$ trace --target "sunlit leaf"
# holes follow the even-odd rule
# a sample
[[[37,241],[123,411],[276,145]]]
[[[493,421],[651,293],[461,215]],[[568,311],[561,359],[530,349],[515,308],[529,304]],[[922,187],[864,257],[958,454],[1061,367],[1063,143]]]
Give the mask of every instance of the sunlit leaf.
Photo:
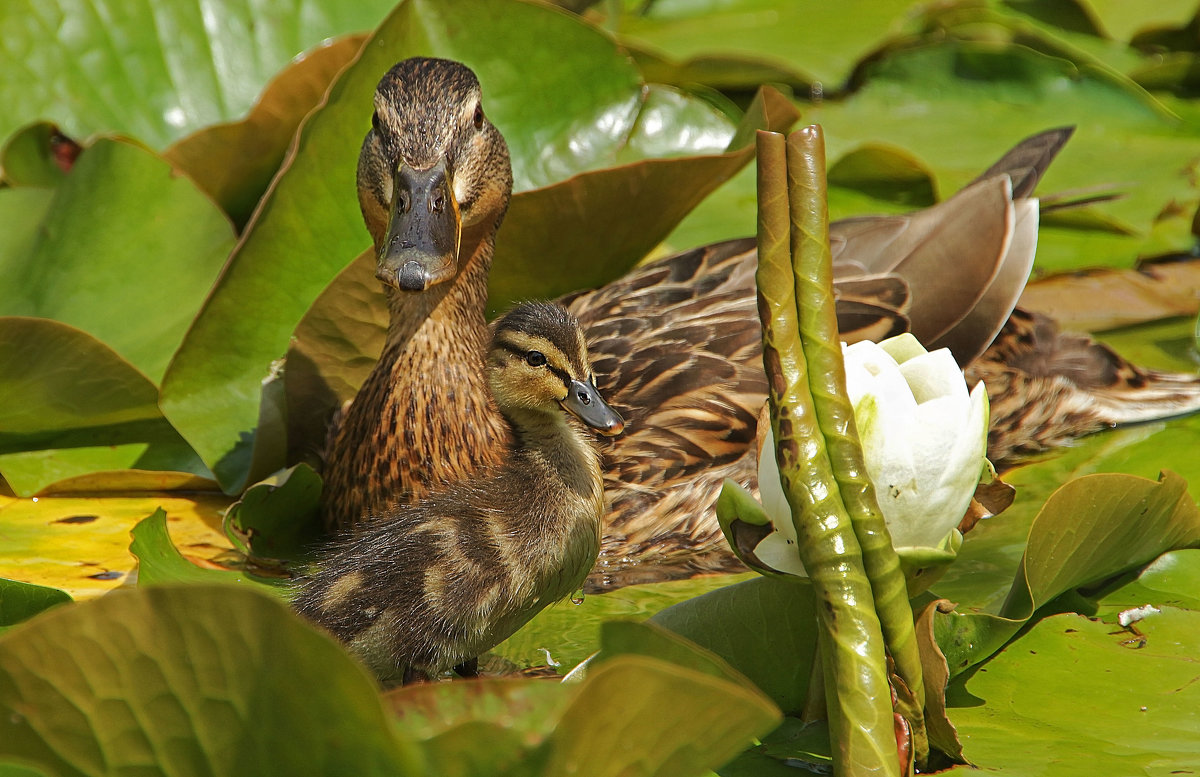
[[[981,147],[1002,149],[1021,138],[1049,127],[1076,124],[1078,129],[1037,190],[1042,193],[1099,186],[1124,192],[1124,198],[1095,207],[1138,230],[1137,235],[1043,229],[1039,238],[1038,267],[1049,270],[1095,265],[1129,265],[1136,256],[1191,246],[1190,213],[1159,218],[1170,203],[1196,202],[1198,192],[1187,165],[1200,134],[1199,128],[1180,122],[1145,92],[1109,72],[1089,67],[1080,68],[1019,46],[964,43],[924,47],[892,54],[868,67],[862,88],[845,102],[826,102],[806,112],[806,118],[825,125],[831,158],[837,158],[846,148],[866,142],[899,144],[927,159],[938,173],[943,191],[953,191],[980,172]]]
[[[625,655],[592,669],[545,744],[545,764],[540,773],[546,776],[586,772],[599,777],[633,774],[661,777],[703,774],[705,769],[717,768],[778,724],[780,717],[778,710],[756,691],[703,673],[644,656]]]
[[[186,559],[175,546],[167,529],[167,513],[160,507],[153,514],[138,522],[130,532],[132,539],[129,550],[137,559],[137,582],[139,586],[148,586],[178,583],[244,583],[253,578],[240,571],[230,570],[211,563],[201,566]]]
[[[192,450],[164,420],[157,407],[157,388],[139,371],[94,337],[65,324],[47,319],[0,316],[0,471],[17,494],[30,495],[69,479],[102,471],[129,468],[177,471],[195,487],[209,474]]]
[[[1169,471],[1160,482],[1119,474],[1090,475],[1070,481],[1055,492],[1034,519],[1016,579],[998,615],[957,611],[939,617],[934,627],[938,644],[946,658],[953,676],[996,652],[1040,606],[1073,589],[1148,563],[1166,551],[1200,546],[1200,510],[1186,492],[1186,482]]]
[[[16,436],[27,437],[162,418],[157,409],[157,390],[152,382],[110,348],[90,335],[71,326],[47,319],[23,317],[0,317],[0,427],[3,431],[0,451],[17,448]]]
[[[54,188],[23,187],[0,188],[0,270],[7,278],[9,273],[14,273],[32,252],[39,238],[39,228],[54,196]]]
[[[757,129],[785,130],[795,122],[798,113],[774,89],[761,91],[736,130],[729,125],[730,150],[706,155],[678,157],[689,145],[675,145],[671,159],[658,158],[620,167],[584,172],[560,183],[516,195],[497,238],[495,268],[489,279],[489,312],[495,314],[520,298],[555,297],[570,291],[599,286],[620,276],[648,253],[704,196],[739,170],[753,157],[752,132]],[[644,134],[651,123],[669,140],[679,128],[680,115],[670,115],[671,121],[642,115],[633,130]],[[697,143],[699,151],[711,151],[709,142],[684,136],[683,143]],[[661,136],[652,149],[659,153],[672,150]]]
[[[154,0],[133,5],[117,0],[17,0],[0,5],[0,27],[6,31],[0,50],[0,89],[6,108],[0,121],[0,138],[20,125],[38,119],[56,120],[70,136],[115,132],[137,137],[158,149],[203,126],[234,119],[248,111],[265,83],[293,57],[332,36],[371,29],[393,5],[392,0],[345,3],[310,0],[205,0],[193,4]]]
[[[1157,0],[1154,4],[1132,5],[1121,0],[1081,0],[1091,13],[1095,15],[1105,32],[1118,39],[1128,41],[1136,34],[1150,28],[1183,26],[1197,11],[1195,0]]]
[[[1195,743],[1200,736],[1200,687],[1194,681],[1200,613],[1169,608],[1138,625],[1147,638],[1143,648],[1124,643],[1131,635],[1077,615],[1061,615],[1043,620],[969,679],[964,690],[951,699],[950,715],[963,736],[967,758],[991,775],[1051,774],[1064,777],[1104,774],[1177,774],[1200,769]]]
[[[850,14],[841,6],[810,0],[783,3],[778,0],[660,0],[652,3],[624,3],[628,10],[615,23],[622,40],[667,61],[642,60],[648,75],[655,80],[696,81],[720,87],[751,88],[767,80],[796,83],[821,82],[831,91],[840,89],[857,62],[888,36],[904,28],[908,0],[898,0],[861,4]]]
[[[815,615],[812,587],[805,582],[785,581],[759,577],[684,601],[655,615],[653,622],[679,634],[718,655],[751,680],[785,712],[800,711],[805,698],[816,644]]]
[[[348,63],[359,50],[365,35],[352,35],[325,43],[300,56],[269,82],[245,119],[203,128],[175,143],[165,151],[165,157],[190,175],[200,188],[216,201],[237,224],[244,224],[282,162],[291,139],[303,117],[317,105],[338,71]]]
[[[220,495],[141,494],[135,495],[44,497],[29,499],[0,500],[0,522],[5,550],[0,556],[0,577],[62,589],[76,599],[95,597],[129,583],[137,561],[130,551],[130,532],[138,522],[161,507],[165,512],[174,543],[188,558],[200,563],[228,557],[232,549],[220,530],[220,513],[229,501]]]
[[[275,599],[237,586],[189,586],[140,589],[54,610],[0,638],[0,758],[22,758],[62,775],[147,774],[293,775],[303,773],[422,774],[414,746],[389,728],[371,680],[338,646],[303,623]]]
[[[175,174],[163,159],[139,146],[115,139],[100,139],[80,156],[69,177],[57,188],[30,253],[3,258],[7,292],[0,300],[0,314],[52,318],[74,326],[101,340],[155,382],[159,380],[234,242],[231,227],[223,215],[187,178]],[[121,300],[136,301],[136,316],[132,312]]]
[[[0,578],[0,629],[13,625],[54,606],[72,601],[70,596],[64,591],[49,587]]]

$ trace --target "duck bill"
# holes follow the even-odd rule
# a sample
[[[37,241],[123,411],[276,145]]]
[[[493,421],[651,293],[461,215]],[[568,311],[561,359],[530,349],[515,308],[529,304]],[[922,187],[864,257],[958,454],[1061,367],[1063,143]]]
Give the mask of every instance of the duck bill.
[[[385,239],[377,260],[376,278],[400,290],[418,292],[453,278],[457,270],[461,231],[461,218],[443,159],[429,169],[420,170],[403,163],[395,175],[394,190]]]
[[[561,401],[562,406],[589,426],[597,430],[604,436],[614,436],[623,432],[624,422],[620,415],[604,401],[592,383],[573,380],[570,385],[568,396]]]

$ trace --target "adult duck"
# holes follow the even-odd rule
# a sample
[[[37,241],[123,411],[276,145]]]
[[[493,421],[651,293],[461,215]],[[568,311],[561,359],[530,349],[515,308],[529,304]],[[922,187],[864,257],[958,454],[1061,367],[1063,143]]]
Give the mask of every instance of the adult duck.
[[[324,514],[329,527],[346,527],[497,463],[508,442],[508,431],[484,387],[479,366],[489,333],[484,313],[495,236],[511,196],[512,178],[507,145],[484,111],[480,86],[473,72],[457,62],[419,58],[398,63],[380,80],[358,167],[359,204],[374,242],[391,321],[380,360],[332,433],[326,456]],[[604,444],[607,513],[600,559],[591,588],[736,567],[716,524],[712,505],[726,476],[754,488],[756,418],[766,396],[754,283],[755,242],[744,238],[645,263],[612,284],[563,299],[587,332],[597,384],[629,424],[627,433]],[[1006,324],[1032,264],[1039,205],[1028,196],[1071,130],[1055,130],[1026,139],[959,194],[936,206],[907,216],[860,218],[832,225],[839,318],[844,339],[880,338],[909,328],[931,347],[947,345],[970,370],[988,374],[994,409],[992,449],[1005,455],[1037,449],[1116,423],[1191,411],[1200,403],[1200,381],[1140,370],[1086,339],[1059,337],[1050,326],[1023,317]],[[1107,364],[1078,383],[1079,352]],[[1004,326],[1004,342],[982,353]],[[1057,411],[1068,400],[1071,414]]]

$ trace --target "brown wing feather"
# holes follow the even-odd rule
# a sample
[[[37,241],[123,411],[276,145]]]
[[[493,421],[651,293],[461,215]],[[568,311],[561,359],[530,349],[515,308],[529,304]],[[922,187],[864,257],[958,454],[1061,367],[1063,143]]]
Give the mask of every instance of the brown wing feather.
[[[1138,367],[1086,335],[1060,331],[1056,323],[1044,315],[1016,309],[990,349],[966,369],[969,382],[984,380],[991,404],[990,456],[1001,461],[1059,446],[1076,437],[1115,425],[1140,422],[1200,411],[1200,376],[1156,371]]]

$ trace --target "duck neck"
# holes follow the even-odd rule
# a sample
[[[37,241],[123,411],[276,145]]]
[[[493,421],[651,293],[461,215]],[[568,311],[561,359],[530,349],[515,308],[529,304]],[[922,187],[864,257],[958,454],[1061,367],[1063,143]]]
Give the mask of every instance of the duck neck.
[[[487,280],[493,258],[496,227],[464,233],[461,246],[471,251],[454,278],[419,293],[403,292],[389,286],[384,288],[389,310],[389,329],[382,359],[398,356],[416,341],[420,341],[452,324],[455,334],[438,345],[468,349],[478,359],[487,338],[487,326],[484,313],[487,295]]]
[[[600,463],[597,451],[587,440],[584,431],[576,421],[560,411],[552,413],[519,408],[506,410],[504,414],[514,432],[514,452],[538,463],[545,472],[553,473],[571,493],[588,502],[600,500],[602,492]]]

